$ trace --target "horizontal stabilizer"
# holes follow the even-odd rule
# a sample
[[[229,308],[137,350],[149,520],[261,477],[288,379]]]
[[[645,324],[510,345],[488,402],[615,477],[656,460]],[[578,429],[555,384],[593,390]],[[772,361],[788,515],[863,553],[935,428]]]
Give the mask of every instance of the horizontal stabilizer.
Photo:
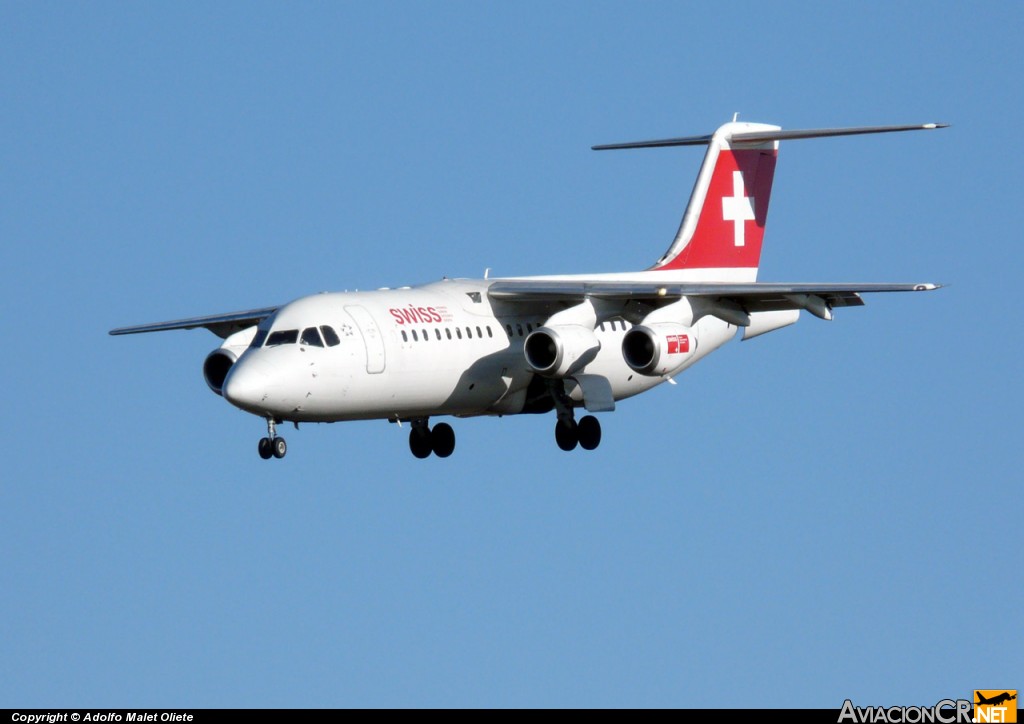
[[[730,134],[727,139],[733,143],[760,143],[775,141],[838,136],[859,135],[945,128],[950,124],[927,123],[923,124],[836,128],[742,132]],[[706,145],[712,140],[713,135],[703,135],[665,139],[600,145],[592,146],[592,150],[615,150],[619,149]]]

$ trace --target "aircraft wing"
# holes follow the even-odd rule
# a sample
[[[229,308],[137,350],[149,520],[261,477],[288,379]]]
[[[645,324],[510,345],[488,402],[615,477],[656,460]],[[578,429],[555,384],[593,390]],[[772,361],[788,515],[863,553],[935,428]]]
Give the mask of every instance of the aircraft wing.
[[[122,335],[181,329],[205,328],[222,338],[226,338],[234,333],[258,323],[275,312],[279,308],[275,306],[258,309],[153,323],[128,327],[117,328],[110,331],[110,335]]]
[[[683,296],[705,298],[708,302],[730,303],[746,313],[800,309],[805,309],[819,316],[826,314],[823,302],[828,308],[858,306],[864,305],[860,293],[928,291],[940,288],[938,283],[853,283],[831,284],[799,283],[725,283],[642,281],[524,280],[496,280],[487,291],[492,299],[511,302],[548,301],[580,301],[586,297],[616,301],[641,301],[660,305],[675,301]]]

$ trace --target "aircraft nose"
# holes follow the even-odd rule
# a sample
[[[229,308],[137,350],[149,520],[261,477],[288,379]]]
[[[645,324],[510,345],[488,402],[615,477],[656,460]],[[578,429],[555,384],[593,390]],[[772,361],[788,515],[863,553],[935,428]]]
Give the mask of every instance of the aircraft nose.
[[[274,377],[274,367],[263,360],[250,358],[239,360],[229,371],[222,388],[222,394],[230,403],[242,409],[259,411],[264,406],[270,395]]]

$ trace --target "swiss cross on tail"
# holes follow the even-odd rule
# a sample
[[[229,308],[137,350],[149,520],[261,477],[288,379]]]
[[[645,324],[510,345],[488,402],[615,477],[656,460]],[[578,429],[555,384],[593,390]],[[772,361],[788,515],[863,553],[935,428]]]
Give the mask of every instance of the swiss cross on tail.
[[[676,257],[659,268],[670,269],[756,269],[759,263],[777,155],[777,149],[741,149],[721,148],[718,152],[703,201],[689,240]]]
[[[734,245],[738,247],[745,246],[745,221],[755,220],[754,205],[754,197],[748,197],[744,195],[744,185],[742,173],[738,171],[733,171],[733,196],[722,198],[723,220],[734,222]]]

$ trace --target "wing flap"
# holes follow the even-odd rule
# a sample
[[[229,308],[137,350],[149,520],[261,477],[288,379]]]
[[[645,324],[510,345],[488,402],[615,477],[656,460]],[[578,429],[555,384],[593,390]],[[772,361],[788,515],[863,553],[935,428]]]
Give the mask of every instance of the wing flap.
[[[115,328],[108,333],[113,336],[182,329],[206,328],[220,338],[226,338],[236,332],[256,324],[275,312],[279,308],[275,306],[265,308],[167,321],[134,326]]]

